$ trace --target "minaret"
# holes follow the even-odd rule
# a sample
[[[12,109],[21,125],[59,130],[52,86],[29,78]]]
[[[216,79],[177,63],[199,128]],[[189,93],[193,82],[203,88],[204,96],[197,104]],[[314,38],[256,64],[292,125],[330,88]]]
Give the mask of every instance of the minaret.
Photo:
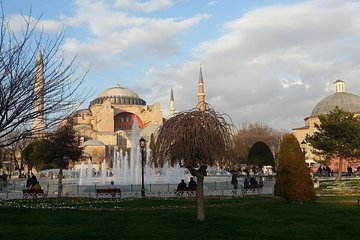
[[[170,110],[169,108],[170,113],[170,117],[173,117],[175,113],[174,102],[173,90],[171,87],[170,105]]]
[[[334,82],[335,88],[335,93],[338,93],[345,92],[345,82],[342,80],[337,80]]]
[[[44,66],[42,52],[40,51],[37,59],[36,66],[35,87],[35,103],[34,101],[35,107],[35,117],[33,123],[33,137],[40,137],[43,135],[44,129],[44,118],[43,113],[44,95],[43,97],[44,91]]]
[[[197,95],[198,99],[198,107],[199,111],[204,111],[205,109],[205,99],[204,86],[202,74],[202,70],[200,66],[199,80],[198,87],[198,91]]]

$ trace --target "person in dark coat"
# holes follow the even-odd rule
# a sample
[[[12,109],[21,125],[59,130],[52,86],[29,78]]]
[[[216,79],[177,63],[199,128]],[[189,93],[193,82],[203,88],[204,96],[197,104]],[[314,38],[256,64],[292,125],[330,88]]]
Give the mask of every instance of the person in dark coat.
[[[187,186],[183,179],[182,179],[180,183],[179,183],[177,187],[177,191],[182,191],[187,190]]]
[[[245,178],[244,181],[244,189],[246,189],[250,188],[250,182],[248,178]]]
[[[26,182],[26,186],[29,190],[33,185],[35,185],[38,180],[37,180],[36,176],[32,173],[31,172],[31,177],[28,178]]]
[[[193,177],[191,177],[188,185],[189,190],[193,190],[192,191],[196,190],[197,186],[197,184]]]
[[[233,173],[232,176],[231,183],[233,186],[235,191],[236,189],[237,191],[238,185],[238,181],[236,173]]]
[[[250,180],[250,186],[253,188],[257,188],[258,187],[258,183],[254,177],[251,177]]]

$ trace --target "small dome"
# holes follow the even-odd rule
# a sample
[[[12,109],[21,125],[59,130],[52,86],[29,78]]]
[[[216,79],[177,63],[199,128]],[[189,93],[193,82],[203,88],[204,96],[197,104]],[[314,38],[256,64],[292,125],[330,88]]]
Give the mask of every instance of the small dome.
[[[72,114],[76,116],[78,115],[85,114],[91,115],[89,114],[91,114],[89,109],[80,109],[76,111]]]
[[[85,141],[83,144],[83,146],[104,146],[106,145],[102,142],[98,140],[94,139],[92,139]]]
[[[92,101],[91,100],[90,106],[94,104],[102,104],[105,100],[109,100],[112,102],[111,103],[123,105],[146,105],[146,102],[137,95],[136,93],[129,89],[121,87],[118,84],[117,86],[104,90],[97,98]]]
[[[337,92],[327,97],[326,97],[319,102],[314,108],[311,114],[312,117],[330,113],[330,111],[334,110],[336,106],[337,106],[347,112],[358,113],[360,113],[360,97],[356,95],[344,92]]]

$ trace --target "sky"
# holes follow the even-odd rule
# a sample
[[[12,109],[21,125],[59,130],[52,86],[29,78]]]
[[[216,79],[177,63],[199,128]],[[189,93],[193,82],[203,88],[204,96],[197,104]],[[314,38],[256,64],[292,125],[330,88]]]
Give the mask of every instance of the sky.
[[[83,88],[92,92],[89,102],[106,89],[117,85],[131,89],[149,104],[159,102],[166,118],[169,114],[170,101],[170,88],[174,93],[176,111],[182,111],[194,108],[197,104],[197,85],[201,65],[205,88],[206,100],[217,112],[229,115],[234,125],[241,126],[245,123],[262,123],[279,130],[289,130],[304,126],[304,118],[308,117],[315,106],[321,99],[333,93],[333,82],[339,79],[345,81],[346,91],[360,96],[360,0],[315,0],[307,1],[285,0],[96,0],[2,0],[5,17],[9,19],[12,26],[20,26],[21,14],[29,15],[31,8],[31,17],[40,18],[39,27],[46,33],[55,34],[65,30],[62,50],[67,57],[77,56],[76,61],[80,71],[90,67]]]

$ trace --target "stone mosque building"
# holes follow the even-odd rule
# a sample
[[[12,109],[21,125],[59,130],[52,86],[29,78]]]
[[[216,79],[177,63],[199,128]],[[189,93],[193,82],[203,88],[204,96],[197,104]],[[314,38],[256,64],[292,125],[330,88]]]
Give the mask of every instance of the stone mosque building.
[[[70,123],[74,125],[74,129],[79,133],[80,143],[84,148],[84,156],[90,157],[94,163],[98,163],[105,159],[109,160],[113,155],[114,150],[131,148],[131,141],[132,127],[136,121],[141,134],[148,142],[151,135],[163,122],[163,113],[159,103],[155,103],[151,105],[147,105],[146,101],[131,90],[118,85],[105,90],[92,100],[88,108],[76,111],[69,119]]]
[[[136,120],[139,130],[139,136],[144,137],[148,144],[150,142],[151,134],[155,133],[165,120],[160,104],[158,102],[148,105],[145,100],[138,96],[134,91],[118,85],[105,90],[92,100],[88,108],[77,111],[68,119],[78,133],[80,139],[80,143],[83,147],[84,158],[82,160],[91,159],[94,167],[98,168],[103,159],[106,159],[109,165],[115,150],[123,149],[124,150],[131,147],[131,137],[133,124]],[[200,69],[198,88],[198,101],[203,102],[205,97],[201,68]],[[170,97],[170,107],[169,109],[170,117],[175,114],[173,90],[171,88]],[[74,168],[81,167],[77,163]]]
[[[356,116],[360,115],[360,96],[353,94],[345,92],[345,82],[341,80],[336,80],[334,84],[335,93],[324,98],[318,102],[313,109],[310,115],[304,119],[305,123],[305,126],[293,129],[293,133],[296,137],[305,153],[305,158],[308,163],[322,161],[321,157],[313,154],[311,146],[306,143],[305,138],[307,134],[312,135],[315,131],[315,123],[320,124],[319,116],[324,114],[328,114],[337,106],[347,112],[352,112]],[[334,171],[338,169],[338,167],[335,161],[331,161],[331,166]],[[347,167],[349,163],[345,161],[344,162],[341,170],[345,172]]]

